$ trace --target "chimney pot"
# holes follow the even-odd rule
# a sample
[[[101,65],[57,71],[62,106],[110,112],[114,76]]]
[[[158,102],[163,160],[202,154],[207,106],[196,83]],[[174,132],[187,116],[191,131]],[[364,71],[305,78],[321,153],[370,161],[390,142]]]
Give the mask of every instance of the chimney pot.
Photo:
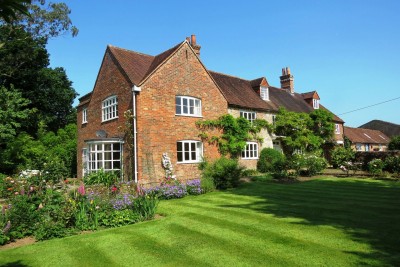
[[[196,44],[196,35],[192,34],[191,37],[191,43],[194,47]]]
[[[292,94],[294,94],[294,79],[289,67],[284,67],[286,68],[282,68],[282,76],[280,76],[281,88],[286,90]]]

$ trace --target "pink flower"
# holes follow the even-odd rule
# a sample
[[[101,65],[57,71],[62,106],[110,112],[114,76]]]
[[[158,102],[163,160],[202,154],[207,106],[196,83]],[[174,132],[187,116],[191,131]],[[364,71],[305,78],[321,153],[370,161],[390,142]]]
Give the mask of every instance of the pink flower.
[[[79,186],[78,191],[78,193],[83,196],[84,194],[85,196],[85,188],[83,183]]]

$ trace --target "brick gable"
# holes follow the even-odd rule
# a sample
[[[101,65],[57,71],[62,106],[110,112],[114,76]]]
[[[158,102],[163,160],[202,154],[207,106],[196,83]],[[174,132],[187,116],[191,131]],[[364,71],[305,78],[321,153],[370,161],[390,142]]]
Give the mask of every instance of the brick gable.
[[[227,102],[210,76],[207,71],[187,43],[181,47],[149,77],[141,87],[142,91],[137,97],[138,151],[138,167],[140,180],[154,182],[164,177],[164,171],[161,166],[161,155],[166,152],[170,155],[177,177],[183,179],[198,178],[200,174],[198,168],[198,164],[178,164],[176,146],[178,140],[201,140],[198,136],[199,132],[194,123],[201,119],[215,119],[222,115],[227,113]],[[175,95],[195,97],[202,100],[202,118],[180,116],[175,114]],[[204,156],[210,159],[218,157],[218,152],[215,146],[204,143]]]

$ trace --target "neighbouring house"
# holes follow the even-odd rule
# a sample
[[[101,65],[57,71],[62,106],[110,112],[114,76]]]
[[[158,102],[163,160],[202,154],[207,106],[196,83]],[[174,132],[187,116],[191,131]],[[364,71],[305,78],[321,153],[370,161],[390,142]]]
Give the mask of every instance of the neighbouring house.
[[[167,175],[162,163],[162,157],[166,152],[171,160],[174,174],[180,179],[189,179],[198,178],[200,174],[198,167],[203,158],[211,160],[220,156],[216,146],[202,141],[199,136],[200,131],[194,124],[199,120],[216,119],[224,114],[229,113],[237,117],[241,116],[251,121],[257,118],[261,118],[273,123],[280,106],[298,112],[309,112],[322,107],[317,91],[301,94],[294,93],[293,78],[289,68],[282,69],[281,88],[271,87],[265,77],[248,80],[208,70],[200,59],[200,47],[195,40],[197,36],[193,35],[172,48],[156,56],[148,55],[112,46],[108,46],[105,52],[93,91],[79,99],[80,103],[77,108],[78,120],[78,177],[100,170],[111,171],[120,171],[126,180],[131,179],[136,182],[149,183],[157,182]],[[264,140],[261,144],[255,141],[249,141],[240,158],[241,163],[249,168],[255,168],[260,150],[265,147],[280,148],[279,140],[273,135],[265,130],[261,134]],[[343,144],[343,121],[335,115],[336,131],[336,140],[338,144]]]
[[[390,143],[390,138],[386,135],[380,131],[376,130],[367,129],[359,128],[344,127],[344,135],[351,143],[351,148],[356,151],[386,151],[389,141]]]
[[[361,128],[374,130],[378,130],[380,131],[390,138],[394,137],[395,136],[400,136],[400,125],[384,121],[380,120],[373,120],[369,122],[358,127]]]

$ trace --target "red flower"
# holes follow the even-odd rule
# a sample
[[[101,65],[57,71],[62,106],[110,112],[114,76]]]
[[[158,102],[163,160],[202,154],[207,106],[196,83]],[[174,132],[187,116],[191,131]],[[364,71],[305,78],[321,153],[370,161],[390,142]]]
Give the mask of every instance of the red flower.
[[[119,189],[115,186],[112,187],[112,192],[114,192],[118,190]]]

